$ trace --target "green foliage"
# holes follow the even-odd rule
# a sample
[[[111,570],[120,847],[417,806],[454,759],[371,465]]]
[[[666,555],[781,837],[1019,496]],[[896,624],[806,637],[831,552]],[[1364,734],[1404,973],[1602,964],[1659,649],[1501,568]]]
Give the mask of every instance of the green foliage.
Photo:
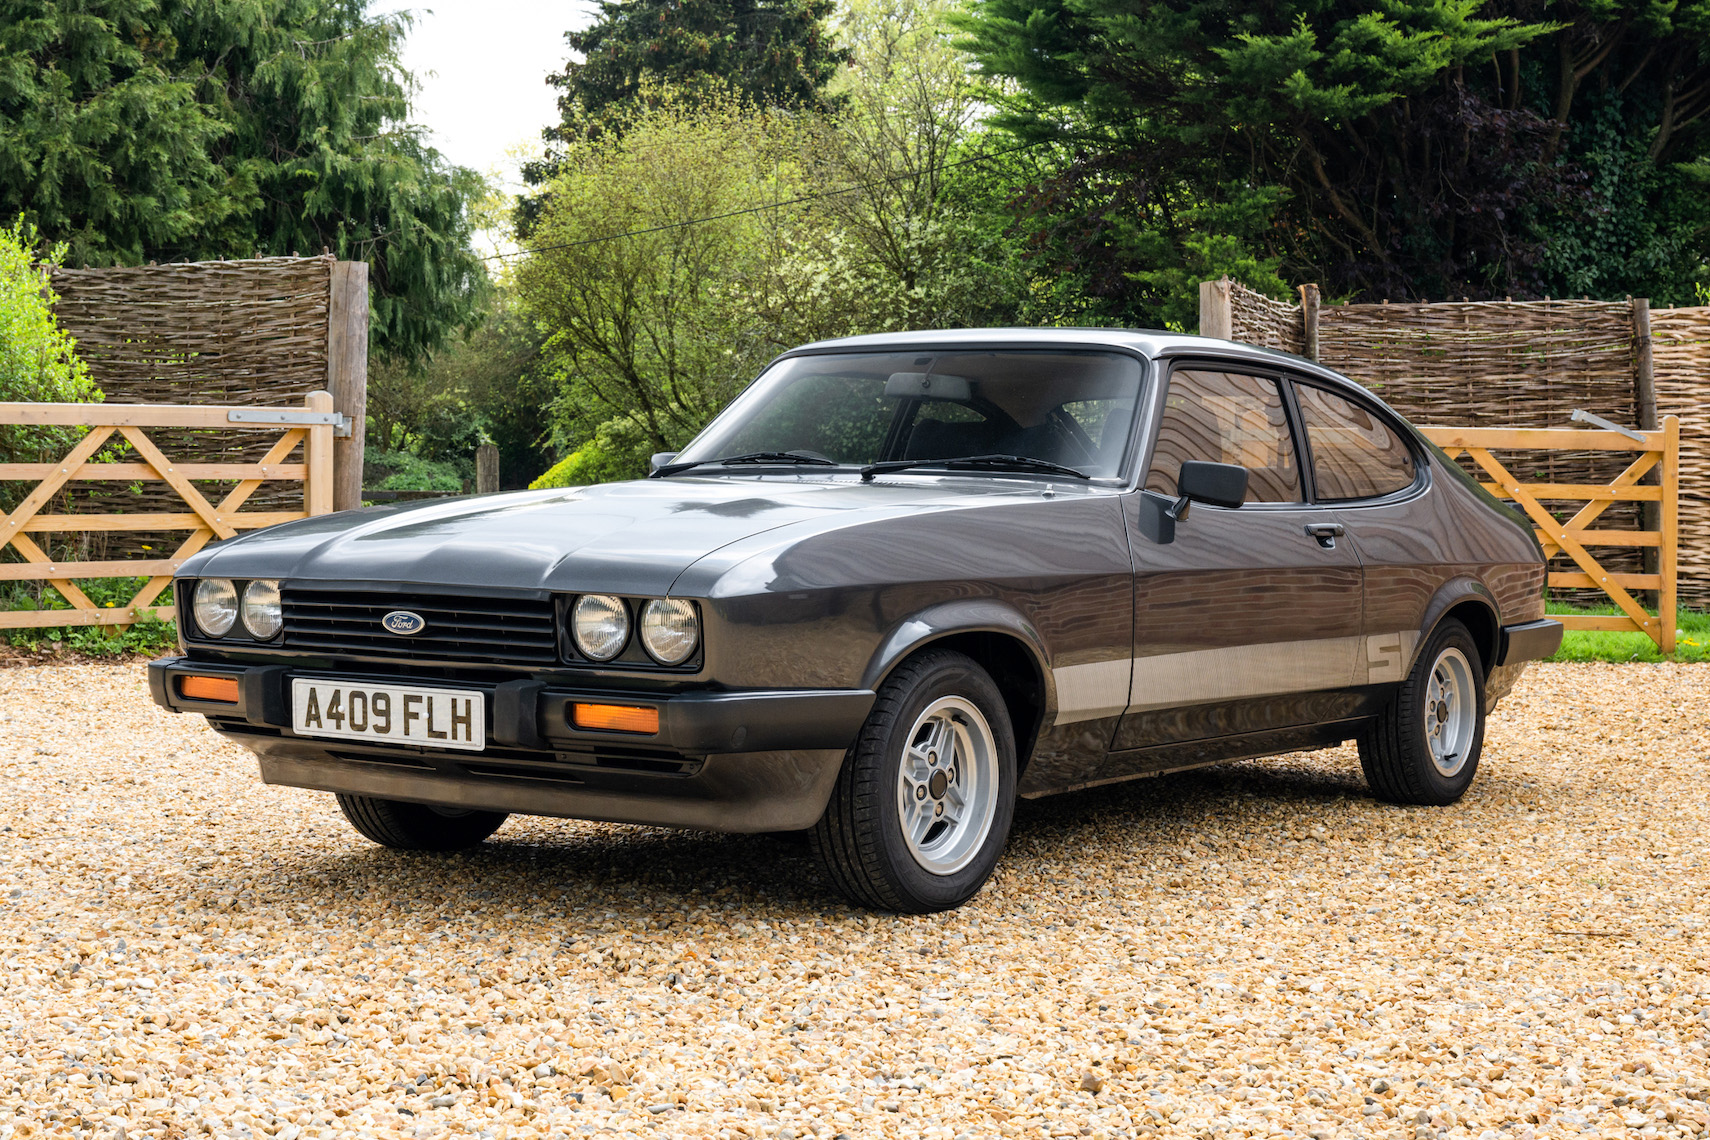
[[[804,284],[797,296],[823,313],[802,325],[826,330],[819,335],[996,323],[1010,318],[1025,288],[1011,244],[987,215],[991,202],[960,192],[988,143],[977,127],[985,103],[966,55],[953,47],[944,17],[953,9],[948,0],[848,0],[836,26],[841,40],[850,46],[852,61],[828,89],[840,100],[838,112],[813,139],[813,165],[832,186],[860,189],[828,197],[819,205],[827,217],[819,239],[800,248],[795,272]]]
[[[597,428],[593,437],[530,484],[530,489],[560,488],[639,478],[647,475],[649,451],[644,433],[634,420],[625,418],[608,421]]]
[[[461,492],[473,462],[460,464],[425,459],[409,451],[390,451],[380,450],[365,455],[365,485],[374,490]],[[378,474],[378,482],[370,482]]]
[[[384,355],[418,360],[474,315],[486,274],[470,249],[469,207],[485,188],[477,174],[447,165],[408,124],[410,78],[398,60],[408,16],[368,16],[364,0],[167,0],[107,0],[96,7],[31,0],[0,0],[0,212],[23,215],[51,240],[68,242],[70,265],[104,265],[330,251],[371,265],[373,346]]]
[[[557,385],[540,355],[542,337],[508,291],[499,290],[476,324],[426,362],[379,362],[371,367],[368,391],[369,437],[380,451],[407,449],[426,459],[468,467],[477,446],[487,441],[499,447],[501,486],[523,487],[549,464],[550,421],[542,410],[553,401]]]
[[[1185,6],[1161,0],[976,0],[963,25],[967,45],[997,86],[995,127],[1049,157],[1016,201],[1017,227],[1035,279],[1070,281],[1107,318],[1147,323],[1180,320],[1182,287],[1225,266],[1275,287],[1283,279],[1320,281],[1334,294],[1359,299],[1639,291],[1663,302],[1684,299],[1704,273],[1710,241],[1702,160],[1710,143],[1710,0],[1664,6],[1618,2],[1523,10],[1474,0],[1398,0],[1376,9],[1349,1]]]
[[[75,342],[58,324],[51,308],[56,298],[48,284],[47,269],[65,254],[63,245],[48,251],[44,265],[35,262],[36,235],[33,228],[21,221],[0,231],[0,401],[87,402],[102,399],[75,351]],[[40,461],[70,449],[83,434],[75,429],[0,425],[0,462]]]
[[[1681,609],[1678,614],[1676,652],[1666,659],[1648,635],[1636,632],[1584,631],[1569,631],[1564,634],[1563,645],[1551,661],[1597,661],[1617,663],[1674,661],[1679,662],[1710,662],[1710,614]],[[1619,613],[1614,606],[1578,607],[1550,604],[1550,612],[1614,616]]]
[[[148,617],[123,631],[93,626],[71,626],[12,629],[3,631],[6,644],[30,650],[61,649],[92,656],[157,655],[177,646],[177,632],[174,622]],[[64,610],[73,608],[57,591],[47,585],[38,590],[24,583],[8,583],[0,595],[0,611]],[[74,582],[99,607],[113,607],[126,604],[149,580],[145,577],[130,579],[85,579]]]
[[[565,39],[575,57],[546,81],[559,89],[560,123],[543,132],[550,149],[542,160],[524,167],[525,178],[532,185],[546,185],[559,175],[567,147],[595,134],[627,130],[636,111],[668,91],[677,103],[740,103],[767,110],[825,111],[836,103],[822,92],[849,54],[836,46],[825,22],[835,9],[834,0],[600,0],[598,19],[587,29],[567,33]],[[543,200],[533,198],[522,203],[519,219],[531,230]]]
[[[593,437],[598,426],[614,419],[633,418],[651,451],[677,450],[798,331],[802,318],[788,278],[807,214],[795,200],[807,185],[800,158],[802,127],[795,119],[748,113],[738,104],[716,100],[688,106],[662,97],[658,106],[638,109],[624,130],[580,141],[568,149],[532,241],[540,250],[515,271],[519,299],[548,337],[543,349],[563,384],[555,406],[557,438],[573,448]]]

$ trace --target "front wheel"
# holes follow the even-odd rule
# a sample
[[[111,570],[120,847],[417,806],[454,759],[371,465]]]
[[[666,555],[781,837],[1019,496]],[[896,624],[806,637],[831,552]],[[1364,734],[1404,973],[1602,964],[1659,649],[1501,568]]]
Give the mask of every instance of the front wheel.
[[[1003,697],[987,672],[964,654],[941,650],[927,652],[902,664],[882,685],[869,718],[845,760],[827,809],[811,834],[813,849],[828,876],[843,895],[862,905],[909,913],[926,913],[954,908],[973,896],[989,877],[1006,843],[1014,809],[1016,766],[1014,735]]]
[[[1437,628],[1392,701],[1358,739],[1359,755],[1368,784],[1378,798],[1392,803],[1441,806],[1456,802],[1471,784],[1480,760],[1485,723],[1484,684],[1478,649],[1465,625],[1450,618]]]
[[[486,839],[506,821],[508,813],[449,808],[356,795],[338,794],[337,801],[343,815],[358,832],[378,844],[402,850],[451,851],[474,847]]]

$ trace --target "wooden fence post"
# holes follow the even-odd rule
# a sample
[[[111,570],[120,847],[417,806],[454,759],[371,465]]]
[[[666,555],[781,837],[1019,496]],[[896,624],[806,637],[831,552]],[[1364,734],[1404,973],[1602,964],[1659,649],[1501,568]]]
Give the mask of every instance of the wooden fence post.
[[[333,425],[312,425],[308,428],[305,446],[306,467],[304,491],[304,510],[310,517],[330,513],[335,509],[335,441]],[[329,392],[310,392],[305,398],[306,409],[313,412],[333,412],[335,399]]]
[[[1225,276],[1216,281],[1201,282],[1200,287],[1199,335],[1227,340],[1233,338],[1232,281]]]
[[[341,510],[360,508],[363,477],[369,314],[367,263],[339,261],[333,264],[328,318],[327,387],[332,399],[332,408],[351,419],[351,436],[338,438],[333,444],[332,459],[334,470],[330,509]]]
[[[478,446],[476,453],[476,492],[481,495],[496,493],[499,489],[499,449],[489,442]]]
[[[1680,420],[1671,414],[1663,422],[1664,444],[1661,468],[1662,496],[1660,504],[1660,544],[1658,548],[1658,617],[1661,624],[1659,648],[1666,654],[1675,651],[1678,619],[1677,598],[1679,467]]]
[[[1649,305],[1648,298],[1630,298],[1633,328],[1635,384],[1635,406],[1639,430],[1654,431],[1659,429],[1658,410],[1655,390]],[[1661,504],[1647,502],[1639,504],[1640,524],[1644,530],[1661,530]],[[1642,569],[1647,573],[1661,573],[1660,549],[1646,548],[1640,552]],[[1662,611],[1662,600],[1659,592],[1649,599]],[[1648,474],[1643,483],[1657,483],[1658,476]]]
[[[1303,327],[1303,350],[1302,355],[1315,362],[1320,360],[1319,328],[1319,317],[1321,298],[1319,287],[1315,284],[1300,285],[1301,307]]]

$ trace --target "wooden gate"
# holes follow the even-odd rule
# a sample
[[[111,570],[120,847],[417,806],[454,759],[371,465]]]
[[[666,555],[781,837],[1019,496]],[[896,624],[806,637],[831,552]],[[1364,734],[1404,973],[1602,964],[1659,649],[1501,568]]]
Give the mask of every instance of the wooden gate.
[[[1556,429],[1427,427],[1419,429],[1452,458],[1468,455],[1490,479],[1482,485],[1494,495],[1516,502],[1532,520],[1546,557],[1568,556],[1579,569],[1548,571],[1549,587],[1600,589],[1622,613],[1615,615],[1557,615],[1567,629],[1636,631],[1648,634],[1665,654],[1675,649],[1679,473],[1679,420],[1669,415],[1658,430],[1646,432]],[[1606,485],[1522,483],[1492,452],[1498,450],[1632,452],[1635,458],[1620,475]],[[1588,547],[1655,547],[1656,573],[1615,573],[1603,567]],[[1658,505],[1645,511],[1650,529],[1635,531],[1592,528],[1594,523],[1616,500]],[[1584,502],[1584,506],[1564,522],[1545,506],[1546,502]],[[1656,591],[1659,612],[1652,616],[1631,594],[1632,589]],[[1639,482],[1656,469],[1658,482],[1642,486]]]
[[[89,428],[88,434],[58,462],[0,464],[0,481],[37,480],[37,485],[1,524],[0,551],[11,546],[24,561],[0,563],[0,581],[44,580],[70,603],[72,609],[0,612],[0,628],[84,625],[123,626],[151,616],[170,621],[175,615],[174,605],[153,606],[183,562],[215,538],[228,539],[243,531],[326,513],[333,509],[333,438],[342,417],[334,413],[330,393],[309,393],[302,408],[99,404],[0,403],[0,424]],[[68,483],[93,480],[166,483],[187,508],[183,513],[89,514],[40,514]],[[112,531],[190,532],[168,558],[55,562],[31,534]],[[178,463],[163,453],[147,433],[156,428],[279,431],[277,443],[256,463]],[[296,480],[304,485],[301,511],[243,512],[243,504],[266,480]],[[148,576],[146,584],[123,606],[98,607],[76,584],[75,579],[128,578]],[[95,462],[100,449],[121,438],[143,462]],[[199,481],[238,482],[215,504],[194,484]],[[301,459],[288,462],[301,447]]]

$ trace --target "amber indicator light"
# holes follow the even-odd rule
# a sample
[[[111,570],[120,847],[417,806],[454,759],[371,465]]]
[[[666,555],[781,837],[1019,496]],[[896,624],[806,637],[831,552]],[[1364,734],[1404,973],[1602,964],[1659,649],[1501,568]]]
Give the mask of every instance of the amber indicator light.
[[[194,676],[184,676],[179,679],[178,683],[180,695],[186,699],[235,703],[239,702],[239,684],[237,679],[228,677]]]
[[[659,710],[655,707],[628,706],[584,703],[572,703],[572,722],[577,728],[611,731],[656,734],[659,730]]]

